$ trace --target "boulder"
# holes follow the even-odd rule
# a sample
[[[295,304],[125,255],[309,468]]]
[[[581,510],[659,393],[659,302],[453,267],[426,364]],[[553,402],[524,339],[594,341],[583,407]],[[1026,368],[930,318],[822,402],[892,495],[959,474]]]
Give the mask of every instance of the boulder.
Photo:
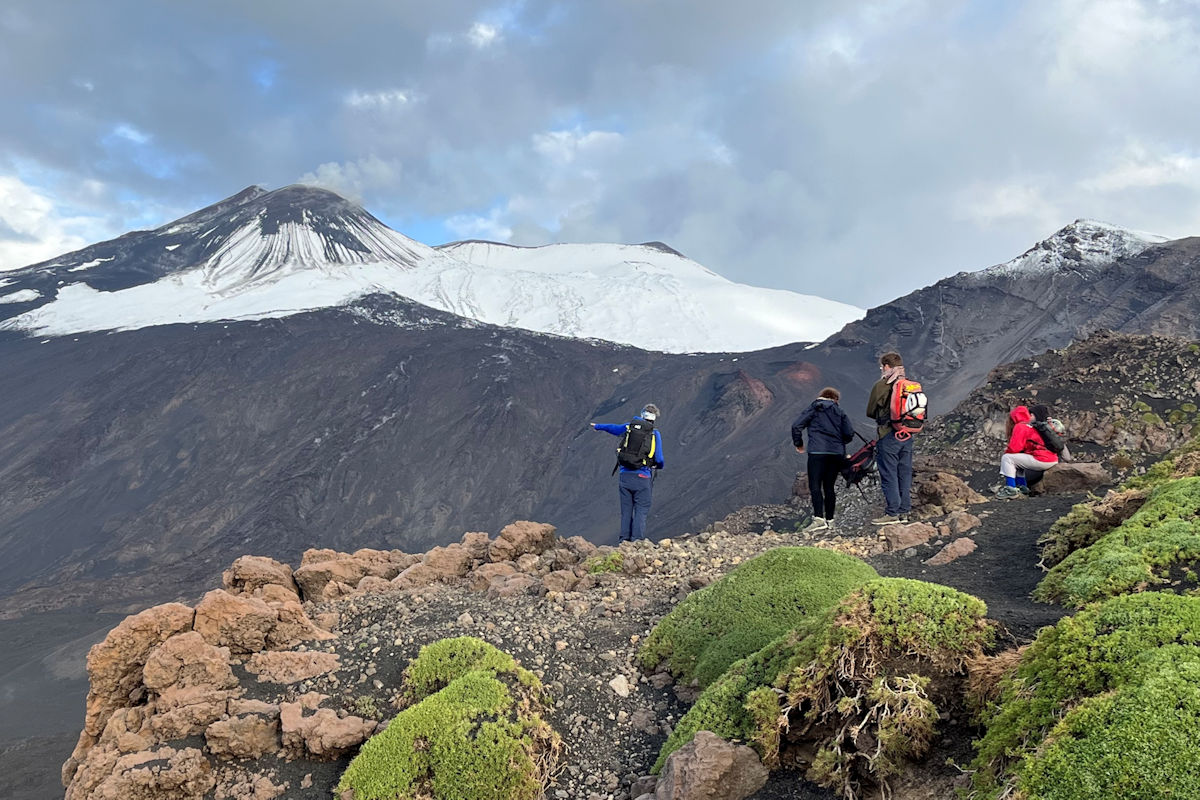
[[[232,594],[256,594],[264,587],[269,585],[278,586],[299,598],[299,589],[293,578],[291,567],[271,558],[259,556],[242,556],[234,561],[230,568],[223,573],[223,587]]]
[[[257,677],[258,682],[268,682],[280,684],[290,684],[314,678],[337,670],[340,666],[340,659],[337,654],[312,651],[272,651],[252,654],[246,664],[246,670]]]
[[[957,536],[975,528],[982,524],[980,518],[966,511],[953,511],[945,520],[945,524],[950,535]]]
[[[339,558],[309,563],[304,563],[293,573],[304,600],[318,600],[325,599],[323,594],[327,584],[334,582],[355,586],[368,572],[366,563],[348,556]]]
[[[1067,462],[1058,464],[1045,472],[1043,479],[1037,488],[1044,493],[1054,494],[1087,491],[1112,483],[1112,476],[1099,463],[1083,462]]]
[[[578,584],[579,578],[570,570],[557,570],[549,573],[542,578],[543,585],[548,592],[569,592]]]
[[[556,529],[553,525],[528,521],[516,521],[504,527],[497,538],[489,546],[488,559],[493,562],[514,561],[522,555],[528,553],[539,555],[554,546]]]
[[[242,693],[239,688],[220,689],[212,686],[179,687],[174,685],[153,700],[153,713],[149,720],[150,731],[158,741],[167,741],[202,733],[209,725],[228,714],[228,701]]]
[[[468,532],[463,534],[460,543],[470,554],[472,559],[476,561],[486,560],[491,537],[485,532]]]
[[[535,587],[540,587],[541,583],[538,579],[523,573],[517,573],[508,577],[499,576],[493,579],[488,588],[487,593],[488,598],[503,598],[531,594]]]
[[[580,536],[573,536],[562,540],[561,544],[571,551],[576,557],[577,562],[585,561],[589,557],[595,554],[597,546]]]
[[[437,582],[444,578],[444,574],[435,568],[423,563],[418,563],[407,568],[392,579],[391,583],[394,588],[409,589],[424,587]]]
[[[364,577],[371,576],[391,580],[408,567],[422,560],[420,556],[410,555],[398,550],[386,551],[364,548],[349,554],[329,550],[310,550],[303,553],[301,566],[293,574],[301,590],[303,598],[307,600],[329,600],[350,592]],[[343,584],[346,588],[328,588],[334,584]]]
[[[202,800],[215,786],[216,782],[211,765],[200,750],[193,748],[175,749],[171,747],[163,747],[155,751],[147,751],[121,756],[113,765],[110,773],[93,789],[85,795],[75,794],[69,788],[66,796],[68,800],[130,800],[161,800],[166,797],[175,800]]]
[[[766,784],[768,772],[753,749],[747,746],[732,744],[707,731],[698,731],[691,742],[677,750],[669,756],[659,776],[654,793],[655,800],[741,800],[753,794]]]
[[[920,476],[914,485],[916,505],[923,507],[938,508],[943,513],[965,508],[969,505],[986,502],[986,498],[976,492],[958,477],[944,472],[936,472],[929,475]]]
[[[86,707],[84,731],[93,741],[102,731],[112,711],[132,704],[131,698],[142,683],[144,665],[151,651],[172,636],[192,629],[194,613],[190,607],[177,603],[169,603],[148,609],[124,620],[99,643],[92,647],[87,656],[87,668],[90,684]]]
[[[926,565],[937,566],[947,564],[976,550],[977,546],[974,540],[968,537],[961,537],[944,546],[941,551],[926,561]]]
[[[468,587],[475,591],[484,591],[488,589],[493,579],[497,577],[506,577],[517,573],[516,564],[505,561],[483,564],[471,572],[467,577]]]
[[[435,547],[425,554],[422,563],[440,574],[440,580],[465,576],[471,568],[474,559],[470,551],[461,544],[451,544],[443,547]]]
[[[221,589],[209,591],[197,606],[194,628],[209,644],[227,647],[235,654],[250,653],[265,649],[268,637],[278,618],[277,612],[263,600],[247,595],[233,595]]]
[[[894,551],[925,544],[937,536],[937,529],[932,525],[920,522],[904,524],[895,524],[881,527],[882,535],[890,550]]]
[[[283,795],[288,791],[289,783],[285,781],[282,785],[275,785],[269,777],[251,772],[244,772],[227,768],[221,773],[215,795],[215,800],[272,800]],[[311,778],[308,785],[301,783],[302,789],[311,786]]]
[[[374,732],[377,725],[374,721],[354,716],[339,718],[334,710],[318,708],[325,696],[314,693],[308,693],[300,697],[296,703],[280,703],[280,725],[283,748],[291,757],[302,757],[306,754],[321,759],[335,759],[363,742]],[[305,711],[315,712],[305,716]]]
[[[214,722],[204,731],[208,750],[214,755],[220,758],[257,758],[276,751],[279,747],[279,712],[277,706],[273,714],[246,714]]]
[[[238,681],[229,665],[230,653],[228,647],[217,647],[206,642],[200,633],[189,631],[169,638],[148,655],[143,671],[143,682],[146,687],[160,695],[173,688],[182,689],[200,687],[223,689],[237,687]]]
[[[281,602],[268,602],[277,615],[276,624],[268,631],[267,643],[270,648],[290,648],[302,642],[313,641],[323,641],[335,639],[334,635],[320,628],[308,617],[300,603],[294,599]]]

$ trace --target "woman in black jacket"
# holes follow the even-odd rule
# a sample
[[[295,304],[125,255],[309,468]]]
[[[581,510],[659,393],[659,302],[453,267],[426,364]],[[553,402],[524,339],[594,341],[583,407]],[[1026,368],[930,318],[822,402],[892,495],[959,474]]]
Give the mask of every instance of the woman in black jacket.
[[[813,506],[813,519],[805,533],[831,529],[835,511],[835,483],[846,456],[845,445],[853,439],[854,430],[847,416],[838,405],[840,394],[836,388],[826,387],[820,391],[818,398],[796,420],[791,429],[793,443],[799,453],[805,453],[803,431],[808,430],[807,467],[809,487]]]

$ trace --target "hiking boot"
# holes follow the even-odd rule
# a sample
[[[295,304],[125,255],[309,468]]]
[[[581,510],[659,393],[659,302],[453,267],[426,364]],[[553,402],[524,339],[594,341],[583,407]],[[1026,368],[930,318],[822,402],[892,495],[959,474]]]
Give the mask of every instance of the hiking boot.
[[[1032,493],[1030,489],[1027,485],[1019,485],[1017,488],[1020,493],[1024,495],[1028,496]]]
[[[870,521],[872,525],[881,526],[886,525],[897,524],[901,522],[901,518],[897,515],[889,515],[885,514],[885,515],[875,518]]]
[[[902,524],[906,524],[910,522],[910,518],[909,514],[899,514],[899,520]]]
[[[1002,499],[1010,499],[1016,497],[1021,496],[1021,493],[1017,487],[1013,486],[1005,486],[996,491],[996,497]]]
[[[815,517],[810,524],[802,530],[802,533],[813,533],[826,530],[830,527],[829,526],[826,520],[820,517]]]

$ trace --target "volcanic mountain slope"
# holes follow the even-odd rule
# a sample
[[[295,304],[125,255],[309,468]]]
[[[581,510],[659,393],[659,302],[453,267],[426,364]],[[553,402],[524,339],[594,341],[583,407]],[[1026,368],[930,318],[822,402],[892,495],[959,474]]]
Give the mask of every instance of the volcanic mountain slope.
[[[485,242],[456,243],[436,250],[395,232],[360,207],[326,190],[294,185],[270,192],[254,187],[156,230],[136,232],[0,277],[0,327],[49,336],[187,322],[283,317],[304,310],[339,307],[369,293],[389,293],[481,321],[580,338],[600,338],[668,352],[719,352],[755,350],[793,342],[819,340],[862,313],[861,309],[816,297],[737,284],[726,280],[662,244],[630,245],[596,244],[524,248]]]
[[[648,400],[662,406],[667,468],[658,480],[652,530],[661,535],[685,530],[744,504],[784,494],[796,466],[787,433],[792,417],[825,382],[849,384],[849,376],[823,373],[804,361],[800,345],[740,357],[676,356],[481,325],[378,295],[357,307],[224,325],[170,326],[38,341],[11,336],[0,342],[0,373],[23,377],[0,398],[0,589],[7,610],[121,604],[177,594],[205,580],[249,542],[268,554],[283,555],[318,540],[336,547],[383,546],[412,550],[439,544],[450,531],[496,529],[511,519],[533,516],[602,543],[615,537],[616,497],[609,479],[616,439],[589,429],[589,421],[626,421]]]
[[[890,348],[903,354],[909,374],[938,387],[932,398],[935,414],[953,409],[995,366],[1069,344],[1099,330],[1200,338],[1200,288],[1194,278],[1200,255],[1200,237],[1169,241],[1080,219],[1012,261],[977,272],[963,272],[867,312],[865,319],[849,324],[808,356],[816,363],[861,363]]]

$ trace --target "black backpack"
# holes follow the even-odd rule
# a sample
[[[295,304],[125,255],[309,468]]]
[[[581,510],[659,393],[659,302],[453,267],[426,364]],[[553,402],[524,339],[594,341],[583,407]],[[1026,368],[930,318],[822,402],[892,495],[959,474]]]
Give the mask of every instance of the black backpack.
[[[872,440],[847,458],[841,467],[840,472],[848,487],[855,486],[865,496],[861,485],[863,481],[873,475],[876,470],[876,441]]]
[[[655,448],[653,423],[637,417],[626,426],[626,431],[617,450],[617,466],[632,470],[639,470],[649,465]]]
[[[1057,455],[1061,455],[1066,445],[1066,441],[1061,435],[1057,433],[1049,423],[1044,421],[1036,420],[1030,423],[1031,427],[1038,433],[1046,447]]]

